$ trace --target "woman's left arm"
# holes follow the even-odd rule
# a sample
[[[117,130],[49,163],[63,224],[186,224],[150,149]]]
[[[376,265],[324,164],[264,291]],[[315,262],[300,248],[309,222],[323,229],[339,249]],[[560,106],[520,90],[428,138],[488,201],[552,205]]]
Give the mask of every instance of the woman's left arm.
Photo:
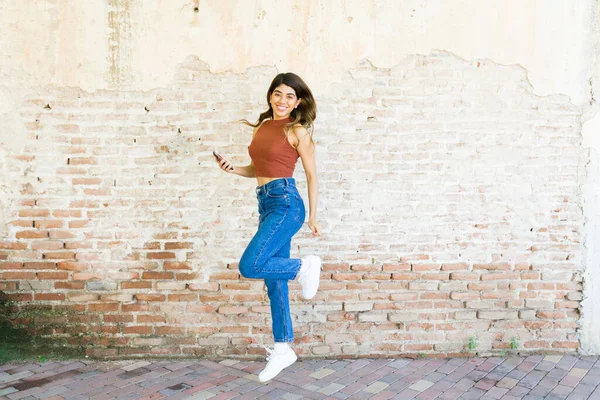
[[[321,229],[320,225],[316,220],[318,197],[318,181],[316,168],[315,151],[315,145],[308,131],[303,127],[298,127],[293,130],[294,133],[298,142],[296,149],[302,161],[303,167],[305,171],[307,181],[309,205],[309,218],[308,225],[314,236],[319,236],[321,233]]]

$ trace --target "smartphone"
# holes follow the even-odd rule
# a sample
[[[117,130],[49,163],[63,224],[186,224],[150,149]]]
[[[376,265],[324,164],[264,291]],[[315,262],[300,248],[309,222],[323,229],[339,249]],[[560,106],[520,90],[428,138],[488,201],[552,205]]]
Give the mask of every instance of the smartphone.
[[[221,162],[223,158],[219,154],[214,151],[213,150],[213,155],[219,163],[220,162]],[[231,167],[229,169],[230,171],[234,171],[232,170],[235,168]]]

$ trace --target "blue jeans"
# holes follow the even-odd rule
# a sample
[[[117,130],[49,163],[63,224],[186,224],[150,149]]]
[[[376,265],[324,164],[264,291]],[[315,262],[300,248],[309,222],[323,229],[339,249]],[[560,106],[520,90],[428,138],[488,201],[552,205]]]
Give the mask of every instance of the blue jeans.
[[[241,257],[239,264],[239,268],[241,275],[247,278],[264,279],[268,292],[270,303],[272,319],[272,329],[275,342],[293,342],[294,337],[289,305],[288,280],[295,279],[301,264],[300,259],[290,259],[291,239],[301,227],[305,218],[305,207],[296,187],[294,178],[281,178],[256,188],[259,211],[259,221],[258,230]]]

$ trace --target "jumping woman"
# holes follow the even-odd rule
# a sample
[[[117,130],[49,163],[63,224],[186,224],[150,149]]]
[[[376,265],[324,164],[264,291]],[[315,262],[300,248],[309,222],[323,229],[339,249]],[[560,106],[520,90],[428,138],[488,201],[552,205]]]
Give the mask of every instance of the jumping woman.
[[[251,161],[248,166],[235,166],[216,153],[216,160],[223,171],[250,178],[256,178],[259,219],[258,229],[241,257],[239,268],[241,275],[247,278],[264,279],[270,302],[275,349],[267,349],[267,366],[259,373],[259,380],[266,383],[298,359],[290,344],[295,340],[289,306],[288,281],[298,278],[302,291],[302,297],[310,300],[318,290],[322,260],[316,256],[307,256],[301,259],[290,258],[291,239],[305,222],[305,207],[296,187],[293,175],[296,162],[300,158],[305,171],[308,189],[309,211],[308,227],[316,237],[322,231],[316,220],[318,189],[314,145],[311,134],[316,114],[316,104],[310,89],[300,77],[292,73],[281,73],[276,76],[267,91],[268,110],[260,114],[255,125],[243,119],[244,123],[254,128],[252,140],[248,149]]]

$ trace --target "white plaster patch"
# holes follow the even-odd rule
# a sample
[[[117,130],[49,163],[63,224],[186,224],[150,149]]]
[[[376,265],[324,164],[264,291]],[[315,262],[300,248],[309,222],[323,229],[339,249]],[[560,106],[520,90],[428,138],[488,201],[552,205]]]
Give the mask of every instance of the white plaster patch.
[[[600,304],[600,227],[599,221],[600,217],[600,155],[596,148],[590,148],[590,160],[587,166],[587,179],[583,187],[583,207],[586,218],[584,227],[586,254],[585,270],[583,274],[584,286],[584,299],[581,304],[582,309],[581,330],[581,349],[584,354],[600,354],[600,309],[597,305]]]

